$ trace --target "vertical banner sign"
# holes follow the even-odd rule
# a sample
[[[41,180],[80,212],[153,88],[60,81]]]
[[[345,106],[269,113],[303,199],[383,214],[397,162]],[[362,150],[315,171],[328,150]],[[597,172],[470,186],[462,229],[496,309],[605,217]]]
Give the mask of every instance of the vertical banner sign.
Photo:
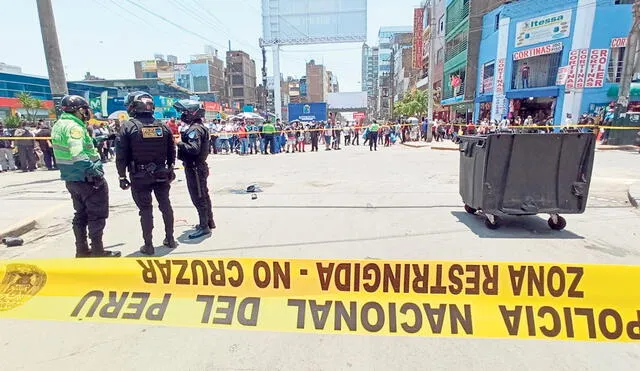
[[[480,84],[480,93],[486,93],[486,92],[484,88],[484,66],[481,66],[480,69],[480,76],[479,80]]]
[[[579,49],[575,49],[570,51],[569,57],[567,74],[565,84],[565,89],[569,90],[574,88],[576,84],[576,74],[578,62],[579,54]]]
[[[413,68],[419,69],[422,68],[423,42],[422,35],[423,37],[423,32],[424,8],[415,8],[414,11],[413,43]]]
[[[607,67],[608,55],[609,49],[591,49],[589,55],[588,63],[588,67],[589,67],[586,79],[585,86],[589,88],[596,87],[602,87],[604,83],[605,76],[605,72]]]
[[[558,72],[557,76],[556,85],[565,85],[565,84],[567,80],[569,70],[569,66],[563,66],[558,68]]]
[[[587,68],[589,53],[589,49],[579,49],[576,76],[575,88],[579,89],[585,87]]]
[[[497,60],[496,76],[495,93],[498,94],[502,94],[504,91],[504,78],[505,64],[505,60],[506,59],[502,58]]]

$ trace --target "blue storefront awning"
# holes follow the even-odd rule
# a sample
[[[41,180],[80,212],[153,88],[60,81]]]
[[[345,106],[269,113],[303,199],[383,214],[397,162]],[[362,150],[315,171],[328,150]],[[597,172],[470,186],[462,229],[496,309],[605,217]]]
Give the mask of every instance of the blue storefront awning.
[[[475,103],[479,103],[492,102],[493,98],[493,95],[491,94],[489,95],[480,95],[475,98]]]
[[[510,91],[506,92],[506,98],[511,99],[523,99],[531,97],[557,97],[559,93],[559,88],[554,86],[554,87],[537,88],[529,89],[522,89]]]

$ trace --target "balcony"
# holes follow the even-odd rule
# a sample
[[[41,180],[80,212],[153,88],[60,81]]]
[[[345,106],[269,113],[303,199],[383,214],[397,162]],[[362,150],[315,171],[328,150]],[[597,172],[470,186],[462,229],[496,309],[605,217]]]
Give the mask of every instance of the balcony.
[[[453,43],[447,43],[445,50],[445,63],[449,61],[460,54],[466,52],[468,45],[468,41],[465,33],[465,37],[460,42],[455,44]]]
[[[446,8],[446,22],[445,31],[446,35],[450,35],[467,19],[469,15],[470,5],[469,0],[455,0]]]
[[[416,82],[416,88],[420,89],[423,87],[427,86],[429,82],[429,80],[428,76],[425,76],[425,77],[421,79]]]

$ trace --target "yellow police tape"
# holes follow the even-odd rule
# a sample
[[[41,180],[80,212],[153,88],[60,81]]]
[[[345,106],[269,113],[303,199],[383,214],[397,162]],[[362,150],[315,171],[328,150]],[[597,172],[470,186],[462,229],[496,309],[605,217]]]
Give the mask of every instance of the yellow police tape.
[[[37,260],[0,262],[0,319],[7,318],[147,324],[178,326],[315,333],[338,333],[415,336],[542,339],[630,342],[640,340],[640,266],[626,266],[582,264],[446,262],[424,261],[331,261],[325,260],[208,258],[202,259]]]

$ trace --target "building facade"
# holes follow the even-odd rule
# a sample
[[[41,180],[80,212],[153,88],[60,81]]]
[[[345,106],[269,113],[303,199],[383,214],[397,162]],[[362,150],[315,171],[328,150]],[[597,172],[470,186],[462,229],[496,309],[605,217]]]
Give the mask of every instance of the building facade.
[[[335,74],[331,71],[327,71],[328,79],[328,93],[335,93],[339,92],[339,84],[337,75]]]
[[[534,122],[561,124],[568,122],[576,122],[581,114],[591,112],[595,113],[607,108],[611,102],[616,100],[622,69],[627,37],[632,24],[631,4],[627,1],[569,0],[539,0],[509,3],[495,9],[483,17],[481,46],[477,61],[480,71],[475,82],[478,93],[475,100],[475,117],[499,120],[506,116],[511,118],[532,116]],[[632,103],[630,110],[640,108],[640,102]],[[640,101],[640,96],[631,99]]]
[[[414,76],[413,61],[413,32],[409,33],[398,33],[394,35],[392,45],[392,51],[393,85],[392,90],[393,102],[397,102],[403,99],[405,93],[411,89],[411,83]]]
[[[413,33],[413,26],[392,26],[390,27],[380,27],[378,34],[378,74],[377,78],[378,82],[377,116],[384,118],[391,117],[392,113],[393,87],[394,83],[392,66],[393,62],[392,56],[393,52],[393,38],[396,33]]]
[[[475,84],[478,68],[476,64],[480,47],[483,15],[500,5],[504,0],[453,0],[448,2],[446,6],[444,27],[445,31],[444,65],[443,72],[443,84],[441,104],[448,107],[450,111],[449,119],[467,122],[473,119],[473,101],[475,97]]]
[[[227,68],[226,69],[226,83],[230,107],[237,110],[247,105],[256,105],[256,67],[255,62],[245,51],[228,51],[226,55]]]
[[[362,66],[361,87],[361,91],[366,91],[368,95],[368,111],[373,113],[377,112],[378,80],[378,70],[379,48],[376,46],[370,47],[365,43],[362,47]]]
[[[417,89],[424,90],[428,92],[433,104],[433,118],[438,119],[447,120],[449,116],[448,113],[448,107],[441,104],[442,96],[444,64],[445,49],[445,22],[446,24],[445,9],[446,0],[425,0],[422,5],[423,11],[423,43],[422,68],[416,82]],[[432,76],[428,75],[430,70]]]
[[[312,60],[306,64],[306,68],[307,102],[326,102],[326,98],[328,93],[329,81],[328,75],[325,66],[316,64],[314,60]]]

